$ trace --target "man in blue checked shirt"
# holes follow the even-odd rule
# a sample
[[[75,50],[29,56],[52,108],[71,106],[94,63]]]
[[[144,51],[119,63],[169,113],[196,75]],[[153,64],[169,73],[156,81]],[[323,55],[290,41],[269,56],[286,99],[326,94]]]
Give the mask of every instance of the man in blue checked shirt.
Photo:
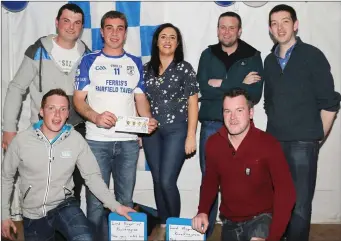
[[[136,172],[139,149],[137,135],[133,133],[116,132],[115,127],[118,116],[138,116],[149,117],[148,132],[153,132],[157,126],[157,121],[151,115],[149,103],[144,93],[145,87],[142,74],[142,63],[140,59],[124,51],[123,47],[127,36],[127,29],[128,25],[126,17],[123,13],[116,11],[109,11],[101,18],[101,34],[104,40],[104,46],[102,50],[84,56],[78,68],[75,80],[74,104],[77,110],[86,120],[86,139],[99,164],[104,181],[109,187],[110,175],[113,175],[115,195],[118,202],[129,207],[134,207],[132,198],[136,177]],[[94,225],[98,235],[96,240],[108,240],[107,213],[102,204],[88,188],[86,192],[87,208],[87,217]]]

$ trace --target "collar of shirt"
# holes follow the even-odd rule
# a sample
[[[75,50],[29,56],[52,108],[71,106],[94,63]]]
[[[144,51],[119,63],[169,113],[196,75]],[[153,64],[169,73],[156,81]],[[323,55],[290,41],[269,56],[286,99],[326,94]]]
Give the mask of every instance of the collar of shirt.
[[[282,69],[283,70],[288,62],[290,58],[292,52],[296,44],[296,43],[292,45],[287,51],[284,58],[281,58],[279,54],[279,45],[276,46],[274,53],[277,58]]]
[[[248,151],[250,147],[249,144],[252,145],[249,140],[253,140],[254,132],[255,134],[257,129],[255,126],[253,120],[250,120],[250,127],[247,134],[246,135],[240,144],[237,151],[238,153]],[[225,125],[217,132],[225,139],[226,139],[229,145],[229,147],[233,149],[233,157],[236,153],[235,149],[233,146],[228,136],[229,134],[228,130]]]
[[[275,50],[274,53],[278,59],[284,59],[288,60],[296,44],[296,43],[290,47],[287,51],[284,58],[281,58],[279,54],[279,45],[277,45]]]

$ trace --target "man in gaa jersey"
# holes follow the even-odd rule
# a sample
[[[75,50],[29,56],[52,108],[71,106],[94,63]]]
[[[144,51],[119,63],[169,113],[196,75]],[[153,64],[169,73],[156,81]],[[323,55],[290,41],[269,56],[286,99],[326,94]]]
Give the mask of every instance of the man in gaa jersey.
[[[123,48],[127,33],[127,20],[124,14],[116,11],[109,11],[101,18],[101,33],[104,40],[104,48],[100,51],[84,56],[79,66],[75,81],[74,105],[79,113],[87,119],[86,126],[86,139],[99,164],[104,180],[109,187],[110,175],[113,175],[115,195],[118,202],[124,206],[133,207],[132,197],[136,178],[136,170],[139,151],[137,135],[132,133],[116,132],[115,127],[118,116],[141,116],[150,118],[148,128],[150,133],[156,129],[157,121],[151,117],[150,106],[144,93],[145,87],[142,74],[142,63],[140,59],[125,52]],[[96,240],[108,240],[107,216],[102,204],[87,188],[86,194],[87,206],[87,217],[95,225],[98,236]]]

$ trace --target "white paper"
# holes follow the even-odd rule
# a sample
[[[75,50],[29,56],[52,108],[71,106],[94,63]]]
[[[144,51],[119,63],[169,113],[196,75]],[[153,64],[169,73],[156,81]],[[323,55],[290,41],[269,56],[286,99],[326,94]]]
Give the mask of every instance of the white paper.
[[[169,240],[194,240],[198,241],[200,240],[204,240],[204,234],[202,234],[191,228],[193,227],[186,225],[169,225]]]
[[[111,240],[144,240],[144,222],[128,221],[111,221]]]
[[[136,133],[148,133],[148,126],[149,118],[145,117],[138,117],[122,116],[118,116],[117,119],[115,126],[115,131],[125,132]]]

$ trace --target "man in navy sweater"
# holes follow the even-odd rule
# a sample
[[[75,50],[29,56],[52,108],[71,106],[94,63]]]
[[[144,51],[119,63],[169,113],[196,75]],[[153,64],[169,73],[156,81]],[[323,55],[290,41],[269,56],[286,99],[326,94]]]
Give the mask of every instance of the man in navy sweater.
[[[265,83],[264,94],[264,107],[268,118],[267,131],[280,141],[294,181],[297,195],[296,203],[286,235],[289,241],[308,241],[311,217],[312,203],[315,187],[317,171],[317,164],[320,142],[324,140],[331,128],[336,114],[340,107],[340,94],[334,91],[334,83],[329,64],[323,53],[314,46],[304,43],[296,34],[298,27],[298,22],[295,10],[291,7],[286,5],[277,5],[269,12],[269,30],[277,43],[267,57],[264,64],[264,79]]]
[[[279,241],[285,231],[295,200],[295,193],[293,181],[290,174],[289,169],[279,142],[272,136],[256,128],[252,120],[254,111],[252,103],[244,89],[233,89],[224,96],[223,106],[224,126],[215,134],[209,138],[206,147],[206,170],[201,189],[198,215],[192,219],[192,227],[199,232],[205,233],[208,226],[208,214],[220,186],[222,198],[220,209],[220,216],[223,223],[221,240],[236,241],[264,240]]]

